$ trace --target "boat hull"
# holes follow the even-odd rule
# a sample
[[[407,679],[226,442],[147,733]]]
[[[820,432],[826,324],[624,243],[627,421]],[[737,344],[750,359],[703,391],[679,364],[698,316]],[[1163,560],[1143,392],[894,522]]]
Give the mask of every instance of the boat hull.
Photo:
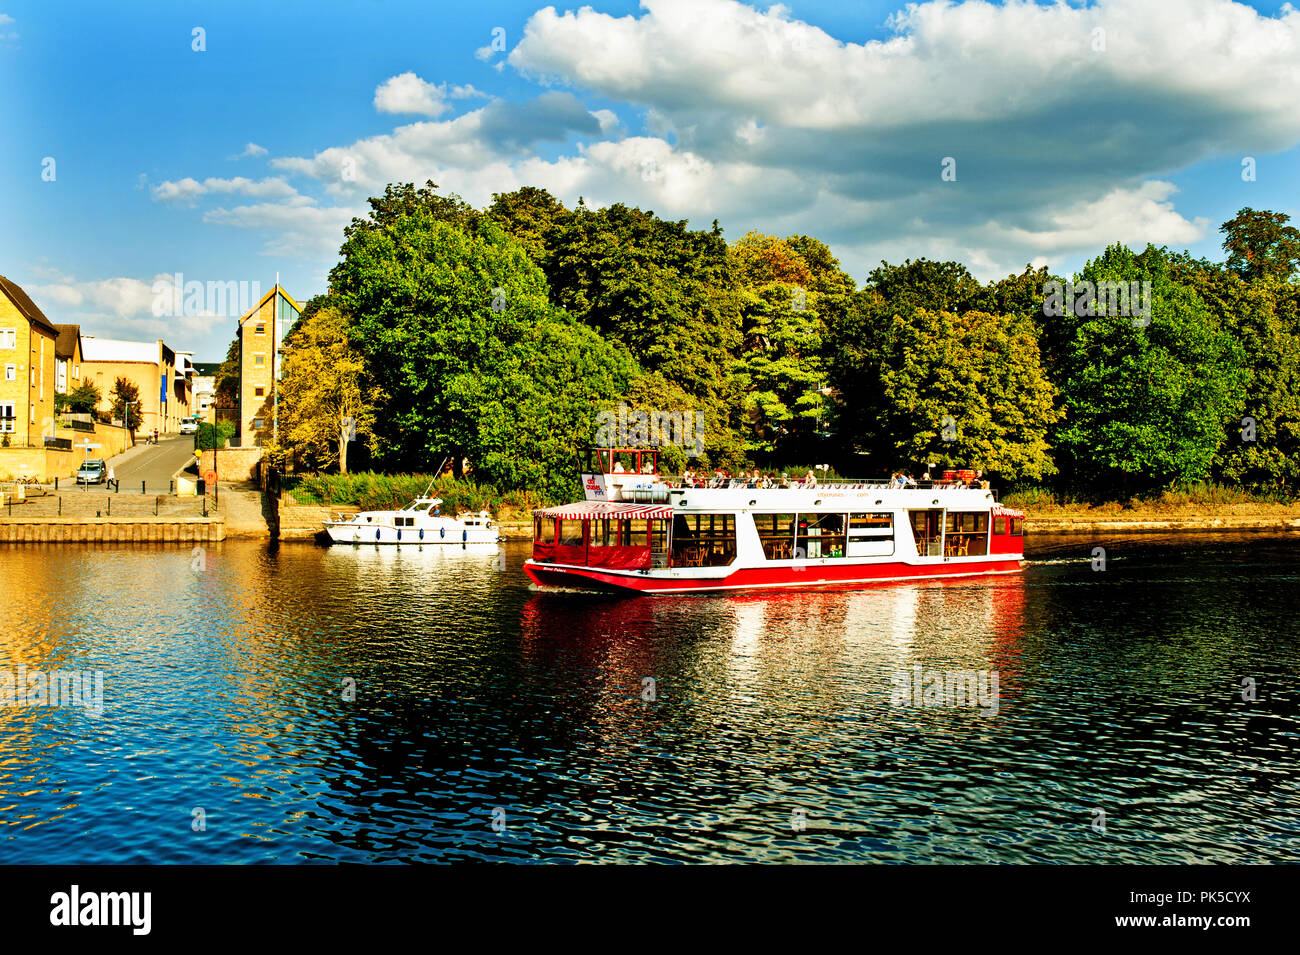
[[[397,528],[385,525],[342,523],[325,523],[325,529],[332,542],[351,544],[436,545],[487,544],[499,542],[500,538],[496,528]]]
[[[884,583],[1011,574],[1021,571],[1021,555],[995,555],[987,558],[954,559],[941,562],[912,564],[900,562],[812,564],[804,566],[756,567],[735,568],[723,576],[674,575],[672,571],[632,571],[526,561],[523,568],[531,581],[541,588],[606,590],[647,594],[715,593],[733,591],[831,589],[858,589]]]

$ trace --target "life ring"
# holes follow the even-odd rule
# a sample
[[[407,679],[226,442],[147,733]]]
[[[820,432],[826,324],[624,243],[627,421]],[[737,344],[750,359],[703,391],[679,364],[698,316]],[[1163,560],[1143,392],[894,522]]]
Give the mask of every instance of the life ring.
[[[204,476],[206,484],[210,486],[215,484],[217,476],[215,471],[209,469]]]

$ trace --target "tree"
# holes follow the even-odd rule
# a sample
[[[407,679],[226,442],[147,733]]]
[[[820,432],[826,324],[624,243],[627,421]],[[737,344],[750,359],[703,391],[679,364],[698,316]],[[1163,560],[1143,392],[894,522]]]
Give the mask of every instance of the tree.
[[[1300,479],[1300,286],[1262,277],[1248,282],[1224,266],[1177,256],[1175,262],[1181,282],[1196,291],[1222,327],[1241,345],[1247,377],[1242,419],[1230,419],[1215,462],[1216,474],[1229,481],[1261,489],[1294,487]]]
[[[399,215],[382,215],[376,223],[352,230],[343,247],[341,262],[330,272],[335,306],[352,316],[351,337],[365,359],[366,388],[386,394],[386,405],[375,425],[376,443],[387,464],[404,469],[432,469],[448,457],[459,475],[462,460],[478,448],[480,408],[475,405],[476,381],[488,381],[507,366],[508,351],[551,312],[545,278],[522,247],[489,218],[473,217],[463,227],[441,218],[445,208],[437,203],[410,202]]]
[[[554,248],[545,270],[552,302],[627,350],[646,372],[658,372],[689,395],[696,410],[710,421],[734,427],[737,395],[731,361],[741,338],[738,289],[729,271],[726,244],[716,223],[710,232],[689,230],[685,221],[669,222],[651,212],[616,204],[594,212],[581,203],[555,231]]]
[[[545,189],[526,186],[509,193],[494,193],[487,214],[500,224],[504,230],[522,244],[534,263],[545,269],[553,252],[557,230],[570,220],[571,214],[563,204]]]
[[[727,266],[726,244],[716,226],[712,232],[689,231],[685,221],[667,222],[648,212],[618,204],[594,212],[581,205],[557,232],[556,248],[546,272],[554,302],[605,336],[623,344],[647,370],[658,370],[692,394],[711,398],[725,391],[729,351],[738,343],[738,310]]]
[[[844,309],[853,284],[823,244],[804,235],[786,239],[751,232],[728,248],[729,270],[738,284],[741,315],[741,345],[734,365],[744,396],[740,407],[746,427],[746,449],[752,452],[782,452],[789,457],[805,457],[816,448],[818,425],[830,416],[822,347],[827,314]],[[805,252],[812,256],[815,266],[804,257]]]
[[[112,405],[112,412],[115,417],[123,421],[128,430],[134,433],[140,426],[142,422],[142,406],[139,397],[139,388],[135,383],[125,377],[117,377],[111,393]]]
[[[233,423],[222,421],[215,424],[204,422],[199,425],[196,434],[195,445],[198,450],[213,450],[226,447],[227,443],[234,435],[237,429]]]
[[[1225,234],[1223,248],[1228,254],[1226,266],[1247,280],[1265,277],[1285,282],[1291,279],[1300,265],[1300,230],[1286,225],[1291,217],[1282,213],[1259,211],[1247,207],[1240,210],[1235,217],[1221,226],[1220,232]]]
[[[922,258],[915,261],[908,259],[899,267],[883,262],[869,274],[865,287],[872,295],[888,305],[889,310],[897,312],[909,306],[961,314],[973,308],[982,306],[986,291],[962,264],[952,261],[940,262]]]
[[[839,428],[846,437],[873,453],[873,465],[881,469],[915,469],[932,464],[976,467],[1007,480],[1037,479],[1054,472],[1047,439],[1048,429],[1059,417],[1052,388],[1042,369],[1033,323],[1022,315],[999,316],[973,310],[960,314],[905,305],[884,319],[870,294],[859,301],[855,315],[838,325],[831,374],[840,391]],[[873,380],[872,388],[855,387],[863,378]]]
[[[367,384],[362,354],[350,341],[351,322],[339,309],[327,306],[313,311],[312,315],[297,326],[297,331],[286,348],[279,387],[281,425],[284,443],[317,462],[338,465],[339,473],[348,473],[348,443],[353,440],[372,440],[376,406],[383,397]]]
[[[216,373],[214,387],[216,403],[218,408],[235,408],[239,406],[240,358],[240,341],[237,335],[230,345],[225,358]]]
[[[93,413],[103,399],[100,390],[93,382],[86,380],[68,395],[68,407],[72,412],[84,414]]]
[[[1054,437],[1058,450],[1058,463],[1068,483],[1097,493],[1120,492],[1203,479],[1208,473],[1224,434],[1225,423],[1239,417],[1246,377],[1241,347],[1218,324],[1195,291],[1171,279],[1170,266],[1160,249],[1150,246],[1139,256],[1118,243],[1084,266],[1080,281],[1151,282],[1151,314],[1148,326],[1130,316],[1086,313],[1108,311],[1100,308],[1070,309],[1058,320],[1062,345],[1060,370],[1065,416]]]
[[[460,227],[469,227],[484,216],[454,193],[447,196],[438,195],[438,186],[429,179],[425,186],[418,189],[412,183],[388,184],[382,197],[372,197],[367,201],[372,210],[367,218],[354,218],[349,226],[345,227],[345,240],[350,240],[363,232],[383,232],[391,230],[401,220],[416,216],[421,218],[445,222]]]
[[[539,318],[498,359],[488,374],[461,374],[447,385],[456,405],[473,409],[474,434],[469,451],[479,477],[501,488],[532,488],[558,497],[578,492],[579,450],[594,439],[599,412],[610,409],[627,387],[636,365],[624,350],[602,339],[595,331],[558,312]]]

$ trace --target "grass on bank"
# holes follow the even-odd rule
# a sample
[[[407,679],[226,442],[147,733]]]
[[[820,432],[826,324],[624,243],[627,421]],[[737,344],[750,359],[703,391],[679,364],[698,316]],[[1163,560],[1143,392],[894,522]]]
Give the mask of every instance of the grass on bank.
[[[1200,513],[1231,510],[1231,513],[1246,514],[1256,511],[1272,511],[1297,504],[1295,496],[1281,491],[1262,492],[1205,482],[1201,482],[1177,488],[1161,490],[1123,500],[1098,500],[1038,487],[1018,488],[999,495],[1001,502],[1011,507],[1023,509],[1030,515],[1045,516],[1052,513],[1100,512],[1130,514],[1140,513],[1154,515],[1196,512]]]
[[[432,474],[389,475],[372,472],[357,472],[346,474],[291,475],[285,478],[283,486],[299,504],[377,510],[400,508],[416,497],[425,496]],[[501,491],[490,485],[444,475],[434,482],[427,496],[442,498],[444,513],[476,512],[486,509],[500,520],[526,519],[533,508],[556,503],[530,491]]]

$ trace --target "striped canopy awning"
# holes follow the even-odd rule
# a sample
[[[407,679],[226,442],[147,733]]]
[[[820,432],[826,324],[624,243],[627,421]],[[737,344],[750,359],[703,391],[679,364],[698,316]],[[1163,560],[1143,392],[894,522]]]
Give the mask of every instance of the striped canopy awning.
[[[1024,512],[1018,509],[1010,508],[996,502],[992,509],[993,516],[1004,516],[1012,518],[1024,518]]]
[[[588,520],[605,518],[614,519],[672,519],[674,509],[669,505],[644,505],[607,502],[585,501],[566,505],[537,509],[533,511],[535,517],[549,517],[570,520]]]

